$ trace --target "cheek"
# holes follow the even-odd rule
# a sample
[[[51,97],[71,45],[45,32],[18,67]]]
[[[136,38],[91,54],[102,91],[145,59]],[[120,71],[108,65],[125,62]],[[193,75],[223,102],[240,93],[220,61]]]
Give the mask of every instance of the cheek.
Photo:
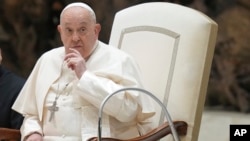
[[[68,47],[66,47],[68,46],[64,44],[65,53],[68,54],[70,51]]]
[[[65,38],[64,34],[61,33],[60,36],[61,41],[64,43],[65,42]]]
[[[94,42],[98,39],[96,35],[97,34],[91,33],[93,34],[88,35],[86,40],[88,40],[89,44],[94,44]]]
[[[61,40],[64,45],[66,45],[70,43],[70,37],[66,36],[61,36]]]

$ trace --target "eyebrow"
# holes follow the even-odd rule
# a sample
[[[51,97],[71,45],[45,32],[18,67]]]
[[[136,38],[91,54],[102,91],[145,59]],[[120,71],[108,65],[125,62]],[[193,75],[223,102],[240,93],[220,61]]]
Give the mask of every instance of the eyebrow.
[[[80,22],[80,25],[87,25],[89,23],[87,22]],[[69,22],[65,22],[64,25],[66,25],[66,26],[71,24]]]

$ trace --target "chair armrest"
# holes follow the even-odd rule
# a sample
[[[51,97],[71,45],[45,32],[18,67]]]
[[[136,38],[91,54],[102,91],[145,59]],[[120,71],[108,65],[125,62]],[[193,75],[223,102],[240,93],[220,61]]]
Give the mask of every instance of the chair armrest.
[[[4,128],[0,128],[0,140],[17,140],[17,141],[21,139],[21,135],[20,130],[16,129]]]
[[[171,133],[171,131],[170,127],[166,121],[165,123],[156,128],[153,129],[147,133],[141,136],[125,140],[118,139],[114,138],[104,137],[103,136],[102,141],[143,141],[154,141],[158,140]],[[187,134],[187,128],[188,126],[186,122],[182,121],[174,121],[174,126],[179,136],[182,136]],[[87,140],[88,141],[98,141],[98,137],[93,137]]]

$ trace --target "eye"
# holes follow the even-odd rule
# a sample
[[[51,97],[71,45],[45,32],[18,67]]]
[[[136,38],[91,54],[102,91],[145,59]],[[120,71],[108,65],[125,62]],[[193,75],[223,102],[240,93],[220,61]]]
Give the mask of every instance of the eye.
[[[82,33],[84,33],[86,30],[86,28],[80,28],[79,32],[80,31]]]
[[[71,33],[73,31],[69,28],[67,28],[65,29],[66,33]]]

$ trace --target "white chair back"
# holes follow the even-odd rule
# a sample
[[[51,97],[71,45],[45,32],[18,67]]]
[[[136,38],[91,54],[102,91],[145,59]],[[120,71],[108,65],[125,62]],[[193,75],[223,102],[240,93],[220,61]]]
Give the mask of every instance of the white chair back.
[[[109,44],[119,48],[132,55],[136,60],[141,70],[143,80],[145,89],[151,92],[161,99],[166,106],[173,120],[182,120],[188,122],[188,134],[180,140],[186,141],[196,141],[198,137],[202,113],[205,101],[207,86],[209,78],[210,70],[217,34],[217,24],[207,16],[196,10],[176,4],[164,2],[152,2],[150,3],[144,3],[127,8],[116,13],[112,28]],[[156,124],[162,124],[164,115],[160,107],[157,106],[157,114],[154,120]]]

